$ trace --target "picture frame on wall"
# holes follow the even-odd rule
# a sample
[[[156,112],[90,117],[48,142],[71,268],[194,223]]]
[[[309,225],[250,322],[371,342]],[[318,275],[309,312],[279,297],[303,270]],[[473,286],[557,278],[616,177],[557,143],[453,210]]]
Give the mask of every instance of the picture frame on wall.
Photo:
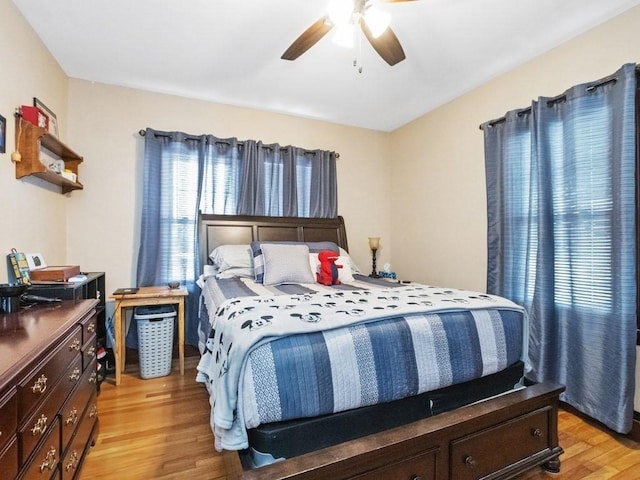
[[[0,153],[5,153],[6,151],[6,118],[1,115],[0,116]]]
[[[48,133],[54,136],[59,139],[59,130],[58,125],[57,118],[54,112],[50,109],[43,103],[38,98],[34,97],[33,100],[33,106],[38,108],[46,114],[48,118],[48,127],[47,129]]]

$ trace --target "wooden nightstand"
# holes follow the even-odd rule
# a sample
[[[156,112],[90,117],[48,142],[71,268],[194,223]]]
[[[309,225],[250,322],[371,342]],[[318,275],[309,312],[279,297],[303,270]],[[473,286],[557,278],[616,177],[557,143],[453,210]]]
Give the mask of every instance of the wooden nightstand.
[[[178,313],[178,327],[179,361],[180,374],[184,376],[184,321],[185,317],[184,308],[184,300],[188,293],[186,289],[182,287],[171,289],[165,286],[152,286],[150,287],[140,287],[136,293],[117,295],[114,294],[109,297],[115,300],[114,320],[115,338],[114,350],[115,358],[115,371],[116,385],[121,384],[121,375],[125,367],[125,327],[123,323],[125,318],[122,314],[123,308],[128,308],[141,306],[173,304],[177,305]]]

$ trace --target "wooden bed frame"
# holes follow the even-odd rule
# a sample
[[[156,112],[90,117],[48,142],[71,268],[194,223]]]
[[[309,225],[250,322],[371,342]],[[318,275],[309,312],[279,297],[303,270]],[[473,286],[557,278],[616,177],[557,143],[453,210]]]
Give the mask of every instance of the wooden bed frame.
[[[238,452],[224,451],[228,478],[248,480],[266,479],[337,480],[351,478],[362,480],[395,479],[431,480],[509,479],[538,465],[551,472],[558,472],[560,467],[559,455],[564,452],[558,443],[557,420],[559,396],[565,387],[548,384],[534,384],[519,390],[432,417],[252,470],[243,471]],[[207,263],[209,253],[220,244],[247,244],[254,240],[287,241],[333,241],[348,251],[346,232],[343,219],[319,219],[210,215],[201,215],[199,227],[200,257],[203,264]]]

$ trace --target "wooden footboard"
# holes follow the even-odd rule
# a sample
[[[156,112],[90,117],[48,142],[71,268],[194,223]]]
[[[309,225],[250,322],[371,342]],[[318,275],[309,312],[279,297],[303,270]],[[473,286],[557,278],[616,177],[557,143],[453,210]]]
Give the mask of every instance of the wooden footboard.
[[[556,473],[560,466],[559,455],[564,452],[558,443],[557,422],[559,395],[565,387],[549,384],[536,384],[520,390],[406,425],[256,469],[243,471],[237,453],[227,452],[229,478],[246,479],[300,479],[335,480],[353,478],[360,480],[397,479],[465,480],[470,479],[507,479],[538,465]]]

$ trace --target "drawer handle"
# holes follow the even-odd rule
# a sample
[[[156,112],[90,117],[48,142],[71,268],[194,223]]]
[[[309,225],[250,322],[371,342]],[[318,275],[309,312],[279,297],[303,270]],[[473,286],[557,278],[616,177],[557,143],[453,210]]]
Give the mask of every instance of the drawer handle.
[[[72,381],[77,381],[80,377],[80,370],[77,366],[69,376],[69,380]]]
[[[89,414],[90,419],[91,418],[95,418],[96,417],[98,413],[97,406],[96,404],[93,404],[92,408]]]
[[[55,447],[51,446],[49,451],[48,451],[46,456],[40,466],[40,472],[42,473],[46,469],[53,470],[57,462],[56,457],[56,451]]]
[[[97,372],[92,372],[88,380],[89,383],[93,383],[95,384],[97,380]]]
[[[69,461],[65,467],[65,470],[68,472],[77,468],[78,462],[79,460],[78,455],[76,450],[75,449],[72,453],[71,458],[70,456]]]
[[[469,455],[465,457],[464,462],[464,463],[467,467],[472,468],[472,469],[477,467],[477,462],[473,456]]]
[[[81,347],[81,343],[80,340],[76,339],[74,339],[74,341],[70,344],[69,349],[70,351],[75,350],[75,351],[79,351]]]
[[[538,428],[537,428],[532,431],[532,435],[539,438],[542,437],[542,430]]]
[[[73,424],[71,423],[76,424],[78,420],[77,409],[76,407],[73,407],[65,421],[65,425]]]
[[[36,381],[31,388],[33,394],[41,394],[45,392],[47,388],[47,383],[48,379],[47,378],[43,373]]]
[[[41,414],[41,416],[34,425],[32,429],[31,430],[32,436],[35,436],[39,434],[43,434],[46,431],[48,418],[43,414]]]
[[[87,350],[87,355],[90,357],[94,357],[95,355],[95,348],[96,347],[92,346]]]
[[[96,331],[96,327],[95,323],[92,322],[87,325],[87,328],[88,332],[93,333]]]
[[[422,480],[420,476],[418,475],[414,475],[411,480]]]

